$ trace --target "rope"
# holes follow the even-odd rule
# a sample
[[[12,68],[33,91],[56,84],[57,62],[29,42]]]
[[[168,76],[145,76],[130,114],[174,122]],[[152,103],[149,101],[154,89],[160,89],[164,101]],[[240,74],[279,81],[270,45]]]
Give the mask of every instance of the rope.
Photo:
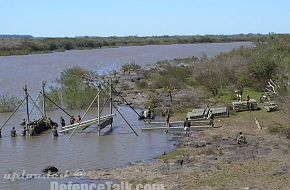
[[[116,110],[121,116],[127,124],[135,134],[137,136],[139,136],[137,133],[126,119],[123,115],[118,109],[116,105],[113,103],[112,104],[113,106]],[[108,95],[104,92],[104,93],[108,99]]]
[[[41,110],[37,105],[36,103],[28,93],[28,96],[33,103],[34,106],[39,110],[42,115],[44,115],[44,114]],[[31,113],[30,112],[30,114],[31,114]]]
[[[29,114],[30,116],[35,106],[35,104],[33,104],[33,106],[30,111]],[[40,96],[40,94],[39,94],[35,101],[36,102],[37,102]]]
[[[134,111],[140,118],[142,116],[128,103],[123,96],[119,94],[119,93],[116,89],[112,87],[112,89],[113,89],[115,93],[117,93],[118,96],[122,98],[121,99]]]
[[[48,96],[44,95],[45,99],[46,98],[52,103],[60,109],[69,116],[72,117],[74,116],[71,115],[67,112],[61,107],[51,100]],[[42,94],[42,93],[41,92],[41,94]]]
[[[100,94],[100,90],[93,100],[85,112],[81,118],[82,120],[84,118],[91,107],[99,95]],[[69,138],[71,138],[71,137],[79,126],[81,122],[80,120],[78,124],[74,129],[73,131],[70,135]]]
[[[104,103],[100,111],[101,114],[105,106],[109,100],[111,98],[107,98],[106,102]]]
[[[0,130],[2,130],[2,129],[7,123],[11,118],[17,111],[26,99],[26,96],[20,103],[14,111],[5,122],[1,127]]]

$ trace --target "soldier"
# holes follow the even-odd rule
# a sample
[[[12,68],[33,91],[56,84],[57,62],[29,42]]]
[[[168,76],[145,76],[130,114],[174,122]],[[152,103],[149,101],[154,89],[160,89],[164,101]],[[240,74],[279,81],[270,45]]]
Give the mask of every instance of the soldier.
[[[15,127],[13,127],[13,129],[11,131],[11,137],[16,137],[17,135]]]
[[[64,127],[65,125],[65,121],[63,117],[60,118],[61,124],[61,126]]]
[[[212,110],[210,110],[210,111],[207,118],[208,119],[210,120],[210,125],[213,129],[214,125],[213,121],[214,119],[214,113],[213,115]]]
[[[169,131],[170,125],[170,115],[171,117],[170,113],[170,109],[168,106],[166,109],[166,114],[165,112],[166,118],[166,122],[165,122],[167,129],[165,131],[166,135]]]
[[[237,139],[237,143],[240,144],[245,144],[246,143],[246,139],[245,135],[241,132],[240,131],[239,136]]]
[[[184,122],[184,127],[185,137],[189,137],[189,133],[191,124],[190,121],[189,122],[187,117],[186,120]]]
[[[52,130],[53,136],[57,137],[58,136],[58,132],[56,126],[53,126]]]
[[[209,111],[210,113],[210,108],[208,104],[205,109],[203,114],[205,119],[207,116],[208,118]]]
[[[27,135],[27,131],[29,131],[25,128],[27,127],[24,127],[22,135],[25,136]]]
[[[29,136],[33,136],[35,132],[34,129],[34,125],[31,125],[29,129]]]
[[[149,109],[145,109],[143,113],[144,119],[149,119],[150,117],[150,107],[147,108]]]
[[[19,124],[24,128],[26,126],[26,122],[25,117],[22,122]]]
[[[147,110],[146,108],[143,113],[144,120],[146,123],[146,121],[150,124],[151,123],[151,119],[152,113],[151,114],[152,111],[150,105]]]
[[[79,114],[78,117],[77,122],[80,123],[81,121],[81,116]]]
[[[75,123],[75,119],[73,115],[70,119],[70,123],[71,125]]]
[[[169,132],[170,124],[170,115],[168,115],[170,114],[166,115],[166,120],[165,124],[167,128],[165,131],[165,135],[166,134]]]
[[[251,104],[250,97],[251,96],[247,95],[247,106],[248,110],[251,110],[252,105]]]

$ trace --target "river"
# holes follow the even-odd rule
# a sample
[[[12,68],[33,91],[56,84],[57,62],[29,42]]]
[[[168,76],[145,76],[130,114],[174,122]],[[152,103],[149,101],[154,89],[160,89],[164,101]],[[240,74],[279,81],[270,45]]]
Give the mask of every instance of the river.
[[[46,165],[53,165],[59,168],[61,172],[70,171],[81,169],[83,170],[103,168],[123,166],[131,162],[142,160],[149,160],[155,157],[173,149],[173,143],[171,137],[161,132],[142,132],[143,123],[137,119],[137,115],[128,107],[118,107],[132,125],[139,135],[138,137],[130,130],[122,118],[118,115],[114,118],[113,133],[98,137],[94,126],[86,130],[91,133],[77,133],[70,139],[65,135],[61,135],[55,139],[50,132],[30,138],[19,136],[13,139],[9,137],[9,132],[14,125],[19,133],[22,131],[19,125],[20,121],[25,117],[25,112],[22,108],[7,124],[2,132],[3,138],[0,139],[0,150],[1,154],[0,165],[0,189],[24,190],[33,189],[49,189],[49,180],[21,180],[11,181],[3,178],[5,174],[12,172],[20,173],[24,171],[28,174],[39,174]],[[102,74],[119,68],[124,64],[134,61],[138,64],[144,66],[148,64],[153,64],[160,60],[196,56],[200,56],[204,53],[210,57],[242,46],[251,48],[253,44],[249,42],[236,42],[234,43],[217,43],[162,45],[136,46],[103,49],[83,50],[75,50],[55,53],[0,57],[0,93],[9,93],[20,97],[23,96],[22,88],[26,83],[30,92],[34,95],[38,94],[41,85],[39,81],[44,80],[50,82],[54,81],[61,71],[69,67],[79,65],[88,69],[97,71]],[[59,123],[59,116],[66,116],[60,111],[47,112],[51,118]],[[2,125],[11,113],[0,113],[0,122]],[[87,118],[90,119],[96,117],[96,110],[92,109],[89,113]],[[76,115],[84,113],[84,110],[76,110],[69,113]],[[34,113],[31,119],[39,117],[39,113]],[[64,117],[68,121],[68,117]]]

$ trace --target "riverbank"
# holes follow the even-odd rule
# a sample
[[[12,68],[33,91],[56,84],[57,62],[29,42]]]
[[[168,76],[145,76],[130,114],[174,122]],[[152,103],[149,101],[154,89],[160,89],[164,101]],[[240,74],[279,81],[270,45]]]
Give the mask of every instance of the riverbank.
[[[268,129],[276,122],[269,118],[271,117],[283,123],[290,123],[290,119],[287,115],[280,112],[269,113],[263,110],[254,112],[246,112],[235,114],[228,118],[216,119],[216,127],[212,129],[198,132],[192,131],[190,137],[186,138],[172,134],[177,139],[177,149],[158,158],[158,161],[150,164],[142,163],[120,168],[91,171],[86,174],[92,179],[114,179],[122,181],[127,181],[133,184],[157,183],[165,185],[166,189],[284,189],[288,189],[290,185],[290,141],[285,136],[268,134]],[[241,131],[245,134],[247,143],[239,146],[236,141],[237,135]],[[261,118],[260,122],[262,129],[256,127],[254,117]]]
[[[175,133],[165,134],[176,140],[176,149],[172,152],[168,152],[163,155],[156,158],[156,162],[151,163],[141,162],[121,168],[103,169],[86,172],[88,178],[98,180],[107,180],[126,181],[132,184],[164,184],[165,189],[189,189],[226,189],[230,190],[235,189],[288,189],[290,185],[290,134],[288,128],[290,129],[290,119],[288,114],[283,111],[267,112],[262,108],[256,111],[238,112],[230,111],[230,117],[226,118],[215,118],[215,128],[201,131],[191,131],[190,138],[185,138],[182,133]],[[146,107],[147,101],[151,92],[143,91],[137,88],[138,84],[142,83],[143,75],[138,72],[121,72],[117,74],[117,80],[123,82],[122,87],[126,86],[122,93],[132,106],[142,108]],[[188,100],[184,96],[184,93],[188,98],[193,89],[184,89],[174,93],[174,101],[184,103]],[[245,88],[244,93],[249,95],[255,99],[259,99],[260,93],[249,89]],[[179,113],[175,111],[172,120],[183,119],[187,116],[184,110]],[[237,139],[240,132],[244,133],[246,137],[246,144],[238,145]],[[210,102],[222,103],[224,98],[230,98],[223,94]],[[205,100],[198,105],[209,101],[200,95],[199,98],[195,93],[195,98],[199,100]],[[159,96],[161,102],[168,100],[168,95]],[[258,128],[255,122],[256,117],[262,128]],[[148,68],[144,69],[154,72],[157,68]],[[258,102],[258,107],[263,108],[263,104]],[[284,128],[285,130],[277,131],[276,128]]]

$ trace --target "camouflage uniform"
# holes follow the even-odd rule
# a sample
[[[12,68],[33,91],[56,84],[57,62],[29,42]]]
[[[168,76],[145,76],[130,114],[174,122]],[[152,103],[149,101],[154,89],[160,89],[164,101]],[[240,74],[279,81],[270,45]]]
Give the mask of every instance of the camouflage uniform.
[[[246,143],[246,138],[244,134],[242,133],[240,133],[240,135],[237,140],[238,145],[239,144],[243,144]]]

